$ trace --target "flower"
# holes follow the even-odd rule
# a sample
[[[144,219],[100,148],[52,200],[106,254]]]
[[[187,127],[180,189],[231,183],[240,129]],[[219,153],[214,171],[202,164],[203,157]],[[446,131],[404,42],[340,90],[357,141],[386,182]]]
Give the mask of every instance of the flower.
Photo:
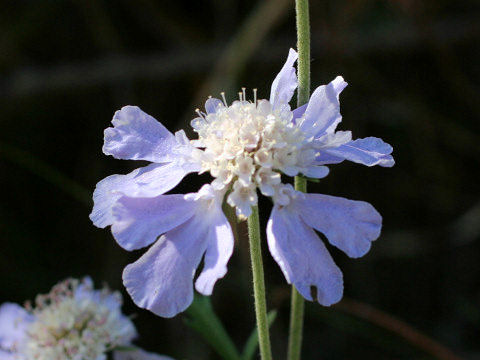
[[[229,106],[222,92],[222,100],[210,97],[205,104],[205,112],[196,109],[197,116],[190,123],[199,138],[190,141],[182,130],[173,135],[162,125],[137,107],[127,105],[115,113],[111,127],[105,130],[103,153],[119,159],[146,160],[153,163],[125,175],[112,175],[99,182],[93,195],[94,205],[90,218],[100,229],[109,226],[116,241],[128,251],[152,245],[140,259],[126,267],[123,274],[124,285],[136,304],[164,317],[171,317],[186,309],[192,301],[194,274],[204,256],[204,267],[195,283],[195,289],[205,295],[210,295],[217,280],[225,275],[228,261],[233,251],[233,234],[221,208],[224,198],[242,220],[248,217],[258,201],[258,192],[272,199],[274,206],[268,225],[268,242],[271,253],[280,266],[288,282],[294,284],[306,299],[313,299],[310,288],[317,287],[317,299],[321,304],[329,305],[341,299],[343,289],[341,273],[313,229],[323,232],[331,242],[352,257],[363,256],[380,233],[381,217],[375,209],[367,203],[315,194],[302,194],[282,182],[282,175],[322,178],[328,175],[327,164],[336,164],[348,160],[366,165],[393,166],[392,147],[380,139],[372,137],[353,140],[350,131],[334,131],[341,120],[339,94],[347,84],[340,75],[328,84],[317,88],[307,104],[292,111],[289,104],[297,85],[295,65],[298,54],[291,48],[287,60],[273,82],[269,100],[257,100],[257,91],[253,90],[253,101],[248,101],[244,87],[238,99]],[[209,172],[214,179],[197,193],[163,195],[178,184],[184,176],[193,172]]]
[[[147,353],[140,349],[132,347],[131,342],[137,335],[136,330],[131,320],[121,313],[122,298],[118,292],[112,292],[106,288],[99,290],[93,290],[92,280],[87,277],[82,280],[69,279],[54,286],[48,295],[37,295],[34,308],[28,302],[25,308],[13,303],[5,303],[0,306],[0,360],[27,360],[31,359],[44,360],[102,360],[107,358],[106,352],[113,351],[114,360],[168,360],[169,358]],[[128,347],[128,351],[121,350],[120,347]]]

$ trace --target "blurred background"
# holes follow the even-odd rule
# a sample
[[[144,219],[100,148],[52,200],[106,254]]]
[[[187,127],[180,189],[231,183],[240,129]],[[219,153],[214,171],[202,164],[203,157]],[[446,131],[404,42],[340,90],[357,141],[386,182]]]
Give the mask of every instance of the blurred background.
[[[125,265],[137,259],[143,251],[128,253],[117,245],[108,230],[97,229],[90,223],[91,194],[97,181],[112,173],[125,173],[143,164],[113,159],[102,154],[103,133],[115,110],[127,104],[138,105],[173,131],[186,128],[207,96],[226,91],[230,101],[241,87],[258,88],[259,97],[268,98],[271,82],[287,57],[288,49],[296,44],[293,0],[118,1],[96,0],[0,1],[0,301],[24,302],[65,277],[91,275],[99,287],[104,281],[124,294],[126,313],[135,313],[141,347],[180,359],[219,359],[185,323],[185,314],[166,321],[134,306],[122,288],[121,273]],[[384,217],[383,234],[365,257],[353,260],[329,246],[345,277],[345,300],[330,309],[307,303],[303,359],[408,359],[451,358],[480,359],[480,190],[479,185],[480,133],[479,68],[480,2],[472,0],[413,1],[413,0],[311,1],[312,49],[312,89],[341,75],[350,83],[341,96],[343,122],[338,129],[351,129],[355,137],[378,136],[393,145],[396,164],[392,169],[370,168],[347,162],[331,167],[331,175],[319,183],[308,185],[311,191],[371,202]],[[213,305],[237,345],[242,346],[255,324],[245,224],[239,224],[235,251],[226,277],[218,282],[212,299]],[[285,359],[290,291],[275,261],[264,251],[269,309],[279,310],[271,332],[275,359]],[[195,192],[209,176],[189,176],[173,192]],[[270,209],[266,201],[261,211],[264,225]]]

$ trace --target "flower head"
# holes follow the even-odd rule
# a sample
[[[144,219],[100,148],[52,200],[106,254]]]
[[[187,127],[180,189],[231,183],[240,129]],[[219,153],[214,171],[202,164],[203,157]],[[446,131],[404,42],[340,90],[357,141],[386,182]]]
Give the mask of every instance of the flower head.
[[[11,303],[5,303],[0,308],[0,359],[12,359],[25,360],[29,359],[46,360],[95,360],[106,359],[106,353],[122,346],[131,346],[131,342],[137,335],[136,330],[131,320],[121,313],[121,295],[117,292],[112,292],[106,288],[99,290],[94,290],[91,278],[85,278],[80,281],[73,279],[69,279],[54,286],[49,294],[37,296],[33,305],[29,303],[24,307]]]
[[[247,218],[258,201],[258,193],[271,198],[275,206],[270,217],[268,238],[270,250],[282,269],[288,282],[295,284],[306,298],[311,299],[309,287],[316,286],[318,295],[326,291],[325,301],[317,295],[319,302],[328,305],[341,298],[341,273],[313,229],[324,232],[332,244],[342,249],[350,256],[361,256],[368,250],[369,244],[379,236],[382,217],[367,203],[318,195],[302,195],[282,181],[282,177],[299,175],[311,178],[324,178],[330,170],[325,166],[348,160],[367,165],[393,166],[392,148],[380,139],[371,137],[354,141],[350,131],[334,131],[340,122],[339,95],[347,84],[340,76],[327,85],[318,87],[307,104],[292,111],[289,103],[298,84],[294,64],[298,54],[291,49],[286,62],[273,82],[269,99],[257,99],[257,91],[253,90],[253,99],[248,101],[245,88],[240,92],[238,100],[228,104],[222,92],[222,100],[210,97],[205,104],[205,113],[199,110],[191,125],[199,138],[189,141],[183,131],[172,134],[157,121],[134,106],[127,106],[116,112],[112,122],[114,126],[105,130],[104,153],[120,159],[147,160],[153,163],[125,175],[113,175],[99,182],[94,193],[94,207],[90,216],[95,225],[102,228],[111,225],[112,234],[122,247],[130,251],[154,244],[138,261],[127,266],[123,275],[124,284],[136,304],[163,316],[170,317],[185,309],[192,302],[194,273],[204,256],[204,267],[195,283],[196,290],[210,296],[216,280],[224,276],[233,248],[233,235],[221,207],[224,198],[240,218]],[[208,172],[213,178],[212,183],[203,187],[198,193],[183,195],[162,195],[177,185],[190,172]],[[321,223],[308,220],[316,215],[323,217]],[[311,213],[303,215],[301,208],[308,205]],[[296,226],[304,230],[301,234],[294,231]],[[304,251],[308,261],[300,261]]]

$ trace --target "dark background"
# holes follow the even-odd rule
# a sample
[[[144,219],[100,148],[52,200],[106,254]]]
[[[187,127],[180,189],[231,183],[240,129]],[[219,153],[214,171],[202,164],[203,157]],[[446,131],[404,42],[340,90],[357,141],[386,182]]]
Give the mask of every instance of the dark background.
[[[90,223],[91,194],[97,181],[112,173],[125,173],[142,164],[117,160],[102,154],[103,133],[115,110],[126,104],[138,105],[173,131],[187,127],[196,107],[202,107],[206,96],[224,91],[231,100],[241,86],[258,89],[260,97],[268,97],[270,85],[296,41],[293,0],[121,1],[0,1],[0,301],[24,302],[65,277],[91,275],[99,286],[103,281],[124,293],[126,313],[137,313],[136,322],[141,337],[139,346],[180,359],[216,359],[216,355],[184,323],[184,314],[167,321],[135,307],[123,290],[121,273],[124,266],[138,258],[142,252],[129,253],[118,247],[108,230],[97,229]],[[344,272],[346,301],[328,309],[309,302],[306,309],[303,359],[428,359],[424,339],[414,334],[420,345],[404,340],[392,319],[360,307],[365,303],[404,321],[466,359],[480,359],[480,195],[478,171],[480,155],[479,115],[480,5],[478,1],[412,1],[311,1],[312,43],[312,89],[342,74],[349,84],[341,96],[343,122],[339,128],[352,130],[355,137],[378,136],[393,145],[396,165],[390,169],[346,163],[331,167],[331,176],[309,187],[313,191],[371,202],[384,217],[383,234],[364,258],[354,260],[330,247],[335,260]],[[242,224],[227,276],[218,282],[211,300],[237,345],[241,346],[255,324],[245,228]],[[275,359],[284,359],[288,326],[289,290],[276,263],[264,252],[269,308],[280,310],[271,332]],[[208,177],[188,176],[174,192],[196,191]],[[261,214],[265,220],[269,210],[266,202]]]

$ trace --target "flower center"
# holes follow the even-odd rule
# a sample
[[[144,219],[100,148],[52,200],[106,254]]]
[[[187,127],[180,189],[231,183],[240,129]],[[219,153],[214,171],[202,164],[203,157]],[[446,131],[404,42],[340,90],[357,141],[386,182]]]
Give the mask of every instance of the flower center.
[[[96,359],[115,347],[121,345],[128,345],[135,335],[135,329],[130,320],[121,314],[119,307],[111,306],[117,301],[116,294],[112,293],[107,290],[95,291],[84,282],[80,283],[74,280],[68,280],[55,286],[49,294],[37,297],[34,311],[35,321],[28,327],[24,351],[28,359],[49,360],[59,360],[68,358],[83,359]]]
[[[239,95],[239,99],[228,106],[225,100],[217,105],[215,111],[205,114],[198,111],[199,116],[190,123],[198,135],[198,139],[192,142],[198,149],[197,156],[202,165],[202,171],[209,171],[215,179],[212,184],[215,189],[219,190],[232,186],[233,191],[227,200],[230,205],[236,207],[238,215],[249,216],[251,207],[257,203],[256,191],[258,187],[265,196],[273,196],[276,188],[280,183],[280,173],[284,173],[290,176],[296,176],[304,167],[304,160],[308,151],[307,146],[306,136],[292,121],[293,115],[289,107],[274,108],[268,100],[256,100],[256,91],[254,102],[247,101],[245,97],[245,88]]]

